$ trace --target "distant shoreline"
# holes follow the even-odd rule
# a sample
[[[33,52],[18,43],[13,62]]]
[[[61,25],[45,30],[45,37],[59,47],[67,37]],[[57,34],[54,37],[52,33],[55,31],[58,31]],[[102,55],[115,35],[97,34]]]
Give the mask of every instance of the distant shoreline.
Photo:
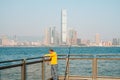
[[[0,48],[7,47],[29,47],[27,48],[32,47],[71,47],[69,46],[0,46]],[[120,47],[120,46],[70,46],[73,47]]]

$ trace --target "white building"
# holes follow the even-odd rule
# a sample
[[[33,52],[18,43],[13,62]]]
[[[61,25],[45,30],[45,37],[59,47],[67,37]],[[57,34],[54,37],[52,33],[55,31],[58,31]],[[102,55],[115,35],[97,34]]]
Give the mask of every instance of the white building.
[[[67,11],[64,9],[63,8],[61,15],[62,19],[61,20],[61,42],[62,44],[66,44],[67,42]]]

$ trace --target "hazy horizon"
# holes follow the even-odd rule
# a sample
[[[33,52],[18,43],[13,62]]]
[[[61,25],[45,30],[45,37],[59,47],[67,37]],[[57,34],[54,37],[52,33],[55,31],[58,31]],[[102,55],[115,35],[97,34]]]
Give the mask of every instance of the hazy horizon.
[[[39,35],[41,39],[43,39],[44,33],[44,29],[50,27],[56,26],[58,32],[60,32],[61,22],[61,11],[62,9],[66,9],[67,11],[67,22],[68,28],[72,28],[71,27],[78,31],[78,37],[84,39],[88,39],[93,40],[96,33],[98,33],[101,35],[101,39],[106,40],[112,40],[112,38],[120,38],[120,0],[71,0],[67,1],[63,0],[58,1],[50,0],[0,0],[0,35],[4,34],[7,35],[12,36],[16,35],[19,36],[35,36],[39,37]]]

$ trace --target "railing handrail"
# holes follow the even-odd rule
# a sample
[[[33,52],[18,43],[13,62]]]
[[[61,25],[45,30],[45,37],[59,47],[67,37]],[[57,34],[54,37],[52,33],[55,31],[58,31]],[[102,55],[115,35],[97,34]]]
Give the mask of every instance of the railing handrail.
[[[17,61],[22,61],[24,59],[6,60],[6,61],[0,61],[0,63],[17,62]],[[95,55],[96,56],[96,58],[99,58],[97,56],[120,56],[120,54],[117,54],[117,55],[114,54],[109,54],[109,55],[108,54],[97,54],[97,55]],[[94,55],[91,54],[70,54],[70,56],[93,56],[94,59]],[[25,60],[41,59],[40,58],[42,59],[42,58],[44,58],[44,56],[43,57],[32,57],[32,58],[27,58]],[[64,54],[62,55],[62,54],[58,55],[58,56],[68,56]],[[105,57],[108,58],[108,57]],[[110,57],[109,57],[110,58]]]
[[[0,61],[0,63],[2,63],[13,62],[22,61],[24,59],[15,59],[17,60],[12,60]],[[35,57],[31,58],[27,58],[24,60],[30,60],[43,58],[44,57]]]
[[[70,56],[93,56],[95,55],[93,54],[70,54]],[[98,54],[96,55],[94,56],[120,56],[120,54]],[[0,61],[0,63],[8,62],[19,61],[23,60],[24,59],[17,59],[13,60],[10,60]],[[44,56],[40,57],[38,57],[26,58],[26,60],[37,59],[43,58]],[[65,54],[60,54],[57,56],[68,56]]]
[[[0,64],[3,63],[14,62],[22,61],[24,59],[18,59],[14,60],[11,60],[1,61]]]

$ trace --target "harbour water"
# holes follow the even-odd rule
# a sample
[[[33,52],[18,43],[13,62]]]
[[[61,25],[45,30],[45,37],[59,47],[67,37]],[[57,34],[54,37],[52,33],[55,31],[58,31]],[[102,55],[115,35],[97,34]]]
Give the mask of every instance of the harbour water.
[[[53,49],[59,54],[66,54],[66,56],[69,52],[69,47],[0,47],[0,61],[10,60],[19,59],[24,59],[33,57],[37,57],[42,56],[47,53],[48,53],[48,50],[52,48]],[[114,54],[120,54],[120,47],[72,47],[70,51],[70,54],[91,54],[95,55],[100,54],[107,54],[105,55]]]

